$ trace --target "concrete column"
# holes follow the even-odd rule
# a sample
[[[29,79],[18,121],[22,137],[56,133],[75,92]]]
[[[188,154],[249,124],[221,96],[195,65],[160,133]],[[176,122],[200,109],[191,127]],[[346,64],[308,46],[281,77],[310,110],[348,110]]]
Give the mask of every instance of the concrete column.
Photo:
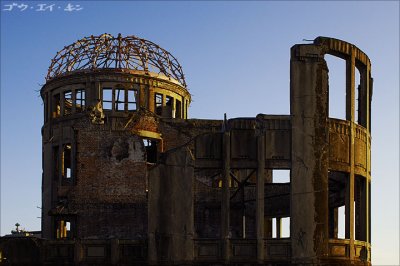
[[[370,94],[370,88],[371,84],[370,83],[371,79],[370,74],[370,66],[368,63],[367,65],[363,65],[359,68],[360,74],[360,87],[358,103],[359,103],[358,108],[358,116],[359,124],[366,128],[368,131],[370,128],[370,101],[371,103]]]
[[[79,239],[75,239],[74,246],[74,263],[75,265],[79,265],[82,260],[83,256],[83,250],[81,242]]]
[[[65,103],[64,92],[60,92],[60,116],[64,116]]]
[[[71,112],[73,115],[76,111],[76,89],[75,89],[73,90],[72,91],[72,105]],[[88,90],[89,92],[88,88],[87,86],[85,91],[87,92],[85,92],[87,96],[87,94]],[[88,103],[85,104],[88,105]],[[87,85],[88,87],[88,84]]]
[[[93,106],[97,104],[98,102],[99,96],[98,82],[95,82],[95,79],[91,76],[87,76],[86,79],[84,87],[80,86],[73,86],[72,89],[72,102],[75,103],[75,96],[76,90],[80,89],[84,89],[85,93],[85,105],[88,106]],[[73,104],[72,111],[73,114],[75,112],[74,105],[76,104]]]
[[[279,239],[281,238],[282,226],[281,227],[282,223],[282,219],[281,217],[277,217],[276,220],[276,238]]]
[[[171,110],[172,114],[172,118],[176,118],[176,98],[172,98],[173,103],[172,106],[172,112]]]
[[[328,107],[328,70],[324,59],[322,47],[317,45],[295,45],[291,50],[290,94],[291,99],[292,147],[291,156],[292,160],[291,179],[291,236],[292,264],[320,264],[320,258],[328,255],[328,241],[329,237],[328,226],[328,156],[329,152]]]
[[[221,238],[223,249],[222,255],[225,263],[229,263],[230,257],[230,241],[229,231],[230,223],[229,219],[230,213],[230,191],[229,187],[230,171],[230,132],[225,130],[223,137],[223,164],[222,187],[221,212]]]
[[[270,218],[264,218],[264,238],[272,238],[272,219]],[[272,170],[270,169],[266,169],[264,170],[265,174],[265,180],[264,178],[265,183],[272,183]],[[264,200],[264,204],[268,204],[268,200],[266,203]],[[264,257],[267,255],[265,254],[263,255],[265,255]]]
[[[194,229],[193,193],[194,171],[194,159],[188,148],[182,148],[165,153],[165,162],[157,164],[157,166],[150,169],[148,173],[149,181],[148,204],[148,265],[187,265],[193,261],[194,255],[194,241],[193,243]]]
[[[338,238],[338,208],[333,208],[333,207],[329,209],[329,237],[332,238]]]
[[[137,90],[136,103],[136,109],[139,110],[140,108],[149,109],[149,102],[150,104],[149,97],[149,90],[147,89],[142,85],[138,84],[134,84],[133,88],[136,90]]]
[[[143,88],[145,92],[147,87],[148,94],[147,96],[148,106],[148,110],[151,112],[155,113],[156,108],[155,105],[155,96],[154,89],[152,87],[144,85],[140,85],[141,90],[141,92]]]
[[[111,264],[114,265],[118,265],[119,259],[119,240],[117,239],[111,239]]]
[[[257,259],[259,264],[263,263],[264,259],[264,192],[265,170],[265,148],[264,133],[260,131],[260,136],[257,137],[258,164],[256,186],[256,196],[257,194],[256,203],[256,222],[257,244]]]
[[[355,227],[354,238],[357,240],[362,240],[361,231],[360,232],[363,220],[361,212],[361,195],[360,178],[359,176],[355,176],[355,190],[354,194],[355,200],[355,214],[354,212],[355,218]]]
[[[363,200],[365,204],[364,208],[365,212],[365,241],[370,243],[370,191],[371,169],[371,147],[370,143],[371,123],[371,115],[372,87],[371,66],[369,62],[368,62],[365,68],[365,73],[362,74],[365,80],[366,96],[365,102],[366,102],[365,106],[366,112],[365,117],[366,115],[366,124],[365,126],[367,130],[368,134],[367,133],[366,157],[367,163],[366,161],[367,170],[366,177],[364,185],[365,185],[365,192]]]
[[[368,217],[367,215],[368,211],[367,198],[368,200],[367,193],[367,181],[364,177],[360,177],[360,186],[359,190],[360,196],[360,201],[359,205],[360,209],[359,214],[360,212],[359,224],[359,228],[358,233],[359,231],[359,240],[366,241],[368,240],[368,232],[367,228],[368,222]]]
[[[347,195],[346,204],[346,238],[350,239],[350,260],[354,259],[354,193],[354,148],[355,126],[354,124],[355,120],[355,57],[355,48],[353,47],[350,57],[346,61],[346,120],[350,121],[350,150],[349,154],[350,158],[350,167],[349,178],[347,187],[346,191]]]

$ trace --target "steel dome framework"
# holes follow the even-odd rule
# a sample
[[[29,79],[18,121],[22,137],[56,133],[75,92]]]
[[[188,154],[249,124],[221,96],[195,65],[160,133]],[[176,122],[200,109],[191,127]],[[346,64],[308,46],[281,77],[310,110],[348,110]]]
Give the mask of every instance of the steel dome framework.
[[[182,68],[177,59],[164,49],[152,42],[132,35],[123,38],[120,34],[116,37],[106,33],[99,36],[92,36],[81,39],[70,45],[66,46],[60,51],[56,55],[52,60],[46,79],[48,81],[56,77],[75,71],[81,70],[110,69],[124,69],[144,71],[146,73],[150,72],[164,75],[177,81],[186,88],[185,79]]]

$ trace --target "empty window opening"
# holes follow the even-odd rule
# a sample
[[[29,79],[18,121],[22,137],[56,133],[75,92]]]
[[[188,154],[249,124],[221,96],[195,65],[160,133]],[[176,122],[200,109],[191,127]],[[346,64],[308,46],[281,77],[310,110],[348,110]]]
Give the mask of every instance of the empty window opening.
[[[239,187],[239,183],[234,179],[235,178],[229,177],[228,184],[229,182],[229,187],[231,188],[235,188]],[[222,178],[219,178],[214,181],[214,184],[217,184],[212,187],[215,187],[222,188],[223,184],[223,182]]]
[[[162,111],[163,99],[163,95],[161,94],[156,93],[155,96],[155,110],[157,115],[162,115]]]
[[[113,101],[112,92],[112,88],[103,88],[102,93],[102,106],[104,110],[112,110],[112,99]]]
[[[144,146],[145,146],[147,162],[152,163],[156,163],[157,161],[157,142],[156,140],[148,139],[143,139]]]
[[[54,95],[53,96],[52,113],[52,117],[54,118],[59,117],[61,112],[60,101],[60,94],[56,94]]]
[[[281,238],[281,228],[282,230],[281,223],[282,219],[280,218],[273,218],[272,221],[272,238]]]
[[[289,238],[290,236],[290,217],[283,217],[285,218],[281,218],[281,237],[284,238]]]
[[[116,88],[114,93],[115,97],[114,100],[114,110],[117,111],[124,111],[125,109],[125,90],[122,88]]]
[[[176,101],[176,110],[175,117],[179,119],[182,118],[182,110],[181,101],[177,100]]]
[[[64,102],[63,111],[63,115],[70,115],[72,112],[72,104],[73,106],[72,99],[72,92],[70,91],[65,91],[64,94]]]
[[[60,220],[56,222],[56,238],[59,239],[63,239],[72,238],[71,223],[70,221],[64,220]]]
[[[342,207],[338,207],[338,230],[337,237],[341,239],[344,239],[345,237],[345,206],[340,206]]]
[[[128,91],[127,102],[127,110],[129,111],[133,111],[137,110],[137,106],[136,102],[137,96],[137,90],[133,89],[129,89]]]
[[[85,90],[83,89],[79,89],[75,91],[75,100],[76,112],[83,112],[85,109]]]
[[[165,117],[174,118],[174,114],[173,111],[174,107],[173,104],[173,98],[169,96],[166,96],[165,113],[166,114],[163,114]]]
[[[329,71],[329,90],[328,94],[329,102],[329,117],[341,119],[346,120],[346,61],[336,56],[326,55],[325,59],[327,63]]]
[[[62,162],[62,177],[66,179],[70,179],[72,178],[71,157],[71,144],[65,144],[63,145]]]
[[[354,119],[356,124],[357,123],[358,125],[360,118],[360,98],[359,98],[361,86],[360,72],[359,71],[356,67],[355,70],[355,96],[354,101],[355,115]]]
[[[289,183],[290,181],[290,170],[281,170],[273,169],[272,172],[272,177],[273,183]]]

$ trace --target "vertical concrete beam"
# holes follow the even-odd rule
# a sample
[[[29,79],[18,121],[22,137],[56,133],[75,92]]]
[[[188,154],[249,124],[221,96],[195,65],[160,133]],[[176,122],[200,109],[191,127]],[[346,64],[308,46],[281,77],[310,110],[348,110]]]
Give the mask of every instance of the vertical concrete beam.
[[[365,82],[364,80],[366,90],[365,95],[366,93],[365,102],[366,102],[365,107],[366,124],[365,126],[367,130],[366,161],[367,159],[366,166],[367,170],[366,172],[364,192],[364,198],[363,200],[365,203],[364,209],[365,213],[365,241],[370,243],[370,191],[371,169],[371,146],[370,142],[371,124],[371,120],[370,122],[371,116],[372,87],[371,66],[369,62],[368,62],[365,68],[365,74],[364,72]]]
[[[154,90],[150,85],[148,88],[148,110],[151,112],[155,113],[155,95]],[[141,90],[143,86],[144,88],[145,86],[146,85],[141,85]]]
[[[148,265],[186,265],[193,261],[194,253],[194,245],[193,241],[194,229],[193,194],[194,170],[194,159],[190,151],[186,148],[182,148],[165,154],[165,163],[160,163],[149,171],[148,212]]]
[[[360,199],[359,207],[360,209],[359,214],[360,212],[359,223],[359,231],[358,229],[359,235],[359,240],[366,241],[368,240],[367,232],[368,218],[367,213],[368,215],[367,200],[367,181],[364,177],[360,177],[360,183],[359,181],[360,186],[359,191],[360,195],[359,199]]]
[[[172,118],[176,118],[176,99],[174,96],[173,100],[172,109]]]
[[[119,240],[117,239],[111,239],[111,265],[118,265],[119,259]]]
[[[136,98],[137,104],[137,109],[145,109],[149,110],[150,109],[149,106],[151,102],[149,96],[149,89],[146,88],[146,85],[139,84],[137,87],[138,87],[138,94],[139,96],[137,100]]]
[[[332,238],[337,238],[338,236],[338,208],[335,208],[333,207],[329,209],[329,237]]]
[[[64,94],[62,91],[60,94],[60,116],[64,116],[64,111],[65,103]]]
[[[282,219],[281,217],[277,217],[276,220],[276,238],[279,239],[281,238],[282,228]]]
[[[225,263],[229,263],[230,257],[230,242],[229,231],[230,223],[229,219],[230,215],[230,190],[229,186],[230,172],[230,147],[231,143],[230,138],[230,131],[225,131],[223,135],[223,164],[222,187],[221,212],[221,238],[223,249],[222,255]]]
[[[355,218],[355,222],[354,226],[355,226],[354,238],[357,240],[362,240],[361,232],[360,231],[362,222],[361,207],[361,189],[360,178],[359,176],[355,176],[355,183],[354,185],[355,189],[354,193],[355,203],[355,214],[354,212]]]
[[[259,264],[263,263],[264,259],[264,199],[264,192],[265,170],[265,148],[264,133],[260,131],[260,135],[257,138],[257,146],[258,144],[257,152],[258,164],[256,186],[256,196],[257,194],[256,203],[256,222],[257,244],[257,259]]]
[[[76,265],[80,265],[81,262],[83,257],[83,250],[81,242],[81,240],[77,239],[75,239],[74,244],[74,264]]]
[[[53,181],[54,175],[53,171],[54,167],[53,163],[54,161],[52,154],[53,152],[52,147],[52,143],[47,139],[43,139],[43,170],[42,177],[43,175],[42,182],[42,210],[41,214],[42,220],[41,218],[42,237],[48,239],[54,238],[53,230],[54,226],[52,221],[52,217],[49,215],[49,211],[50,211],[52,207],[52,203],[55,199],[53,198],[54,194],[53,192],[54,188],[57,184],[57,183]]]
[[[264,218],[264,238],[272,238],[272,219],[270,218]],[[264,178],[265,183],[272,183],[272,170],[270,169],[265,169],[265,180]],[[268,202],[268,201],[264,201],[264,205],[269,203]],[[265,255],[264,258],[266,255],[265,253]]]
[[[355,125],[354,126],[355,118],[355,49],[353,46],[350,56],[346,61],[346,118],[350,123],[350,150],[349,154],[350,158],[350,167],[349,178],[346,191],[347,195],[346,206],[346,233],[346,238],[350,239],[350,259],[353,260],[354,258],[354,218],[354,178],[355,180],[354,167],[355,158],[354,149]]]
[[[291,66],[290,79],[292,134],[292,141],[291,198],[291,232],[292,264],[309,263],[318,264],[320,258],[328,255],[328,147],[329,132],[327,120],[328,116],[328,79],[326,62],[323,58],[323,51],[321,46],[315,45],[295,45],[291,50]]]
[[[94,78],[90,76],[89,75],[86,79],[85,84],[85,102],[86,106],[92,106],[96,104],[100,98],[99,94],[99,90],[96,90],[96,82],[94,82]],[[72,100],[74,104],[76,102],[76,98],[75,91],[73,91],[72,96]],[[73,105],[72,110],[73,113],[75,113],[76,109],[75,110],[75,105]],[[75,88],[75,90],[77,89],[79,88]]]

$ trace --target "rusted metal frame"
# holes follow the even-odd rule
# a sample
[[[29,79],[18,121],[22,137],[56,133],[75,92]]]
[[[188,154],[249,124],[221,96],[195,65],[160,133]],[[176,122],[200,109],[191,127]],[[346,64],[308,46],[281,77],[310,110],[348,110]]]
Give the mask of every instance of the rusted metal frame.
[[[53,59],[48,71],[46,79],[48,80],[64,73],[78,70],[87,69],[110,68],[113,63],[116,68],[132,68],[136,70],[141,67],[145,72],[149,71],[149,64],[154,72],[162,73],[179,81],[182,85],[186,86],[182,69],[176,58],[167,51],[156,44],[146,40],[138,38],[134,36],[129,36],[123,39],[120,34],[116,38],[108,34],[103,34],[99,36],[90,36],[90,38],[84,38],[68,46],[66,46],[60,51],[56,55]],[[136,53],[131,53],[132,50]]]

